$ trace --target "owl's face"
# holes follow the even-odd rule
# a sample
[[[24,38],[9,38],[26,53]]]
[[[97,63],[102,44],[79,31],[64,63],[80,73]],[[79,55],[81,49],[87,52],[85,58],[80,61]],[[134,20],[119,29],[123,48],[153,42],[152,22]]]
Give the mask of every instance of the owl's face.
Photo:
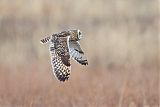
[[[79,30],[70,30],[71,37],[70,38],[71,41],[74,40],[78,41],[79,40],[82,38],[82,32]]]
[[[82,37],[82,32],[79,30],[77,30],[77,38],[80,40]]]

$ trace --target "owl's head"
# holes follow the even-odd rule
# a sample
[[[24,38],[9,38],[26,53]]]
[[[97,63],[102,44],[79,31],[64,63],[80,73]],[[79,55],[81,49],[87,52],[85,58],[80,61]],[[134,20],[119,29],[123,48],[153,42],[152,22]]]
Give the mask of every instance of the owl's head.
[[[77,41],[81,39],[82,37],[82,33],[79,29],[77,30],[70,30],[70,36],[71,34],[70,40],[73,41],[71,40],[76,41]]]

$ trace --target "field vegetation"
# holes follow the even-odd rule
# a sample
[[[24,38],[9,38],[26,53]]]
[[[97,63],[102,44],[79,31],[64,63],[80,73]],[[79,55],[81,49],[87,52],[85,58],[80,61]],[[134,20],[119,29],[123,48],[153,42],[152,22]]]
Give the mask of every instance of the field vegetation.
[[[158,50],[160,50],[158,42],[159,38],[158,19],[159,21],[158,0],[87,0],[78,1],[72,0],[8,0],[1,0],[0,3],[0,107],[160,107],[160,91],[159,87],[160,83],[159,76],[159,61],[160,59]],[[67,29],[80,29],[83,33],[84,37],[80,42],[83,49],[89,61],[89,65],[85,67],[80,65],[74,61],[72,61],[72,72],[68,81],[63,83],[56,80],[52,72],[49,53],[47,45],[40,45],[39,40],[46,36]]]

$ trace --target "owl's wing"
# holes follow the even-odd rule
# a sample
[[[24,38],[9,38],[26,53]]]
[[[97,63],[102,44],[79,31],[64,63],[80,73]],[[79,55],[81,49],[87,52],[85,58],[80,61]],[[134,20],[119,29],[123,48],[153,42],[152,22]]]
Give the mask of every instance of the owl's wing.
[[[88,63],[87,59],[84,55],[84,52],[82,50],[78,41],[69,41],[70,54],[72,58],[73,58],[78,62],[83,65],[88,65]]]
[[[54,73],[58,80],[63,81],[68,80],[70,73],[70,58],[68,45],[69,37],[56,37],[58,38],[53,38],[50,43],[50,50],[51,60],[51,64],[53,69],[53,73]]]
[[[50,40],[50,36],[46,37],[40,40],[40,43],[45,44],[49,42]]]

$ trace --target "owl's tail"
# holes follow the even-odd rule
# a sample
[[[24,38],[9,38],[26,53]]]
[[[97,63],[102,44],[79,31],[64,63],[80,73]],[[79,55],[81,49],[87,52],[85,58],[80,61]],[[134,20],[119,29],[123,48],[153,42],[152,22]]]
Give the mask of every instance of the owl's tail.
[[[47,44],[50,40],[50,36],[46,37],[40,40],[40,43],[45,44]]]

